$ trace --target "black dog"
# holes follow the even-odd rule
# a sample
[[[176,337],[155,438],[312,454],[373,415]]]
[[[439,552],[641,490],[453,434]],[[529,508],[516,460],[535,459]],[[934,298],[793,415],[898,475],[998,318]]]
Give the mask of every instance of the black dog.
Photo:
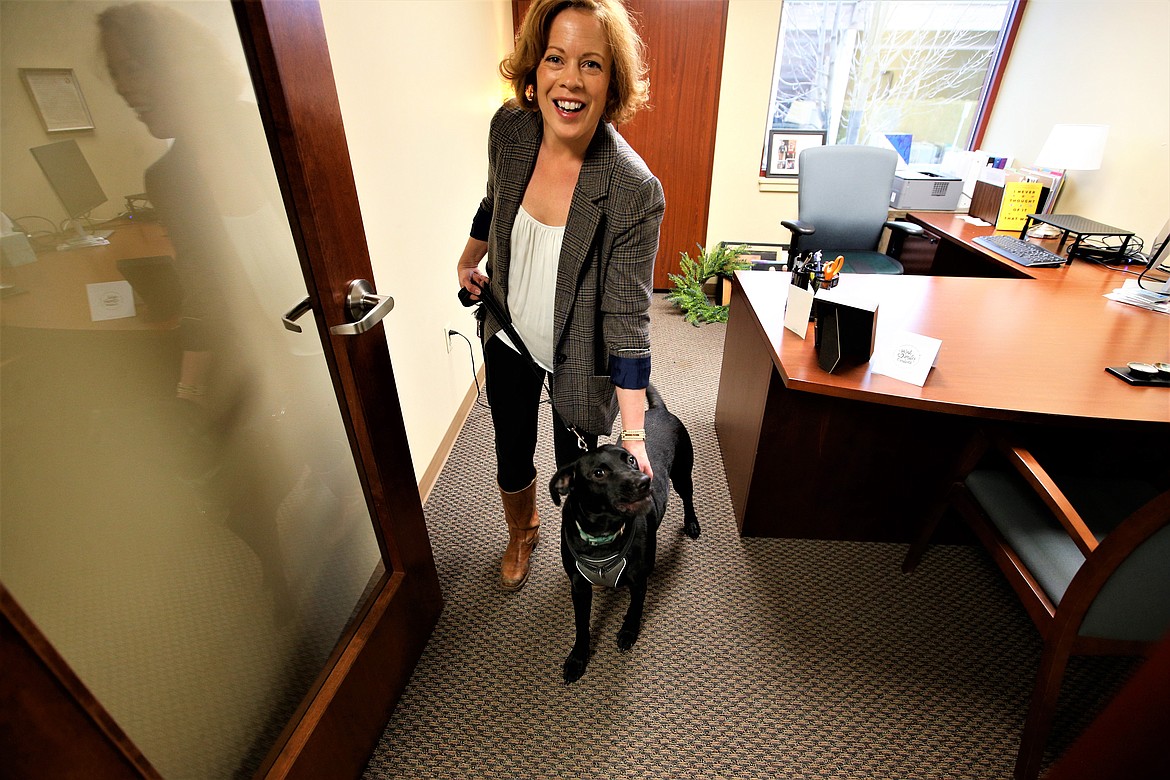
[[[605,445],[581,455],[575,462],[559,470],[549,482],[553,502],[559,506],[564,495],[561,540],[562,563],[570,579],[575,616],[576,640],[563,668],[566,684],[581,678],[590,656],[590,618],[593,586],[629,586],[630,604],[617,638],[619,649],[628,650],[638,639],[649,577],[654,567],[656,552],[656,533],[663,516],[672,482],[684,504],[684,531],[693,539],[700,535],[700,527],[693,505],[693,447],[689,434],[679,419],[666,409],[655,388],[647,389],[648,406],[645,421],[648,454],[655,476],[653,481],[640,471],[636,458],[619,446]]]

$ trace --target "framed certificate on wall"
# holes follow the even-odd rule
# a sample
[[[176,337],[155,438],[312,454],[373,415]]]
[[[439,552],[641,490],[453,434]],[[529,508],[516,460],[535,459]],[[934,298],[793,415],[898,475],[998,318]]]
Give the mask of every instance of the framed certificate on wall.
[[[21,68],[20,74],[46,131],[53,132],[92,130],[94,126],[89,110],[73,70],[66,68]]]

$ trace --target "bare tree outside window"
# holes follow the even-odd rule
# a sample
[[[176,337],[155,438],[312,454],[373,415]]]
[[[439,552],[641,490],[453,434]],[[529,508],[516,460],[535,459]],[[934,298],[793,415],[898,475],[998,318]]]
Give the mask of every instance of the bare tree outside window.
[[[986,95],[990,72],[1002,46],[1013,0],[785,0],[782,7],[768,129],[826,130],[828,143],[869,144],[891,142],[912,163],[937,163],[949,148],[967,149],[978,112]]]

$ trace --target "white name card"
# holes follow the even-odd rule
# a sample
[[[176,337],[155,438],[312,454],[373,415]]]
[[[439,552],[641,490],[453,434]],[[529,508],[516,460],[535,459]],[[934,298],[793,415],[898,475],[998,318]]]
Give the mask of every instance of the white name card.
[[[877,335],[874,353],[870,361],[871,373],[881,374],[919,386],[923,386],[939,352],[941,340],[905,331],[895,331],[888,334],[880,330]]]
[[[805,290],[790,284],[786,306],[784,323],[786,328],[797,334],[800,338],[804,339],[808,330],[810,316],[814,298],[814,293],[809,290]]]
[[[120,281],[86,284],[92,322],[97,321],[134,317],[136,313],[132,288],[128,281]]]

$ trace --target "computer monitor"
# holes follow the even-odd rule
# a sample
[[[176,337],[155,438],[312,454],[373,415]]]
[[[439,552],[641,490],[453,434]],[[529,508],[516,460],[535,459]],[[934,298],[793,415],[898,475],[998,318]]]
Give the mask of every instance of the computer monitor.
[[[1166,267],[1166,270],[1170,270],[1170,220],[1168,220],[1152,243],[1148,255],[1150,259],[1150,265],[1154,267]]]
[[[108,244],[106,237],[109,233],[95,235],[85,229],[84,218],[88,213],[108,200],[75,140],[70,139],[37,147],[30,150],[66,211],[76,235],[59,246],[59,250]]]
[[[1143,289],[1162,294],[1170,294],[1170,220],[1168,220],[1158,235],[1151,244],[1147,255],[1149,260],[1143,272],[1139,277],[1138,282]]]

